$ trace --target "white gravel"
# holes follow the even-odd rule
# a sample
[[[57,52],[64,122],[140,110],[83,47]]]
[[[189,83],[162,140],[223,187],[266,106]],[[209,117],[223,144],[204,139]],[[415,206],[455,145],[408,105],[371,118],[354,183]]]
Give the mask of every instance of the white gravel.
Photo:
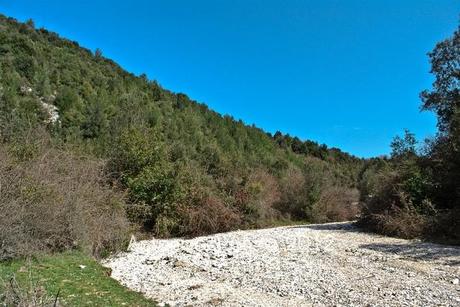
[[[460,306],[460,247],[446,246],[379,236],[360,232],[350,223],[329,224],[274,228],[260,230],[238,231],[191,239],[149,240],[132,243],[129,251],[106,260],[104,264],[112,269],[112,277],[133,290],[140,291],[159,302],[177,306],[206,306],[210,305],[229,306]]]

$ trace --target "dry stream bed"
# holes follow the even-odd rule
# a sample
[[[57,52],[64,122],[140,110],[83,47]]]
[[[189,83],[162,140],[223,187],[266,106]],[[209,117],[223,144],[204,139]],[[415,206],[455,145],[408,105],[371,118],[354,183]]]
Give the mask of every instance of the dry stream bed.
[[[257,230],[238,231],[191,239],[149,240],[136,242],[130,245],[130,251],[108,259],[104,264],[112,269],[112,277],[133,290],[139,291],[163,304],[175,306],[396,306],[460,306],[460,247],[447,246],[379,236],[361,232],[350,223],[328,224],[285,227]]]

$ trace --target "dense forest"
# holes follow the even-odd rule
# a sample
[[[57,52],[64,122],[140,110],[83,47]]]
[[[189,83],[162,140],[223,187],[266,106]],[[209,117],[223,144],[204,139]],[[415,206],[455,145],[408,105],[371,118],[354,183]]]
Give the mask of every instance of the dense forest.
[[[32,20],[22,23],[0,14],[0,260],[42,252],[80,248],[98,257],[124,247],[131,232],[160,236],[193,236],[244,228],[262,227],[297,222],[323,222],[351,220],[360,215],[359,224],[373,231],[404,237],[430,237],[456,243],[460,242],[460,187],[458,180],[460,173],[460,90],[460,35],[457,30],[452,38],[438,44],[430,55],[435,82],[432,90],[421,93],[422,109],[433,111],[438,115],[439,135],[421,147],[410,132],[393,140],[391,157],[360,159],[337,149],[277,132],[273,135],[229,116],[216,113],[203,104],[192,100],[184,94],[168,91],[145,75],[135,76],[103,56],[102,50],[91,51],[42,28],[36,29]]]
[[[136,76],[124,70],[97,50],[93,52],[44,29],[36,29],[32,20],[25,23],[0,16],[0,167],[1,173],[0,258],[12,257],[40,250],[61,250],[78,246],[99,255],[123,246],[128,232],[139,230],[159,236],[191,236],[243,228],[260,227],[295,221],[313,221],[322,222],[353,219],[358,211],[358,178],[365,161],[334,148],[279,133],[272,135],[254,126],[249,126],[227,115],[223,116],[188,98],[185,94],[168,91],[144,75]]]

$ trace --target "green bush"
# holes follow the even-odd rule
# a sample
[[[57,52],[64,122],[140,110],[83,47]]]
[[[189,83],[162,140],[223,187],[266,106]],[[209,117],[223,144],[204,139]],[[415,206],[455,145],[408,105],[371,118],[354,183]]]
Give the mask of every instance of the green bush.
[[[147,208],[145,216],[141,217],[143,222],[147,229],[152,229],[158,216],[163,215],[173,214],[176,209],[177,202],[180,202],[182,196],[176,180],[173,174],[171,174],[172,171],[159,166],[150,166],[145,168],[136,176],[128,179],[127,185],[132,203],[140,203]]]

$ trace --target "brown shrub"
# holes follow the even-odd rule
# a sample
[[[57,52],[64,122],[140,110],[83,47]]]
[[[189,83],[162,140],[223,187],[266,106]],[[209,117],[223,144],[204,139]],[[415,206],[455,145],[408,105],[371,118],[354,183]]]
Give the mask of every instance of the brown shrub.
[[[315,203],[312,209],[312,221],[318,223],[322,223],[338,221],[347,221],[355,219],[359,212],[358,199],[359,201],[359,191],[356,189],[352,189],[344,187],[332,186],[324,188],[317,203]]]
[[[419,237],[425,232],[427,222],[424,216],[411,209],[406,208],[404,209],[397,209],[391,214],[375,214],[367,217],[368,228],[370,228],[375,232],[391,236],[395,236],[408,239]],[[369,224],[372,223],[372,226]]]
[[[29,255],[44,251],[58,251],[71,248],[80,247],[97,256],[121,246],[124,242],[128,226],[121,196],[105,185],[101,169],[103,163],[83,157],[78,157],[68,152],[55,149],[45,140],[27,160],[19,160],[5,149],[0,149],[0,259]]]
[[[274,209],[274,205],[280,200],[281,195],[278,183],[275,177],[274,177],[263,169],[258,169],[252,173],[249,177],[249,184],[248,188],[251,195],[253,195],[253,199],[252,203],[257,208],[258,216],[261,221],[272,220],[278,217],[278,211]]]
[[[258,169],[250,174],[246,183],[236,194],[235,198],[237,207],[245,216],[246,223],[248,223],[252,226],[261,226],[266,225],[278,218],[280,215],[279,211],[274,208],[274,205],[279,202],[281,194],[279,190],[279,186],[276,178],[263,169]]]
[[[305,189],[306,182],[305,178],[300,170],[293,168],[291,168],[286,171],[286,173],[280,182],[280,191],[281,189],[280,201],[276,204],[276,208],[281,212],[286,215],[290,218],[294,218],[305,219],[309,214],[309,206],[308,197],[306,197],[306,187]]]
[[[427,222],[426,217],[416,211],[410,200],[409,196],[401,190],[399,182],[399,176],[397,172],[382,172],[376,176],[376,182],[373,195],[367,199],[362,211],[362,215],[357,224],[371,231],[386,235],[407,238],[413,238],[422,236],[426,232]]]
[[[59,301],[59,296],[51,297],[47,292],[41,281],[37,280],[33,277],[29,268],[29,273],[26,278],[26,282],[19,284],[16,279],[15,275],[6,281],[0,277],[0,305],[3,306],[32,307],[43,307],[60,306]]]
[[[430,219],[426,234],[428,238],[447,244],[451,244],[460,245],[460,208],[454,208],[450,210],[445,210],[437,213],[434,217]]]
[[[212,196],[204,196],[195,200],[194,199],[194,204],[183,206],[179,209],[179,214],[181,218],[181,234],[189,236],[196,236],[233,230],[238,228],[238,226],[242,225],[242,218],[240,214],[223,203],[222,200]]]
[[[316,203],[319,198],[322,187],[324,185],[327,178],[322,172],[320,163],[319,165],[316,160],[308,160],[308,168],[302,170],[298,168],[291,168],[286,171],[280,181],[280,189],[281,193],[280,200],[276,205],[277,209],[289,218],[300,220],[306,220],[311,218],[311,212],[313,204]]]

